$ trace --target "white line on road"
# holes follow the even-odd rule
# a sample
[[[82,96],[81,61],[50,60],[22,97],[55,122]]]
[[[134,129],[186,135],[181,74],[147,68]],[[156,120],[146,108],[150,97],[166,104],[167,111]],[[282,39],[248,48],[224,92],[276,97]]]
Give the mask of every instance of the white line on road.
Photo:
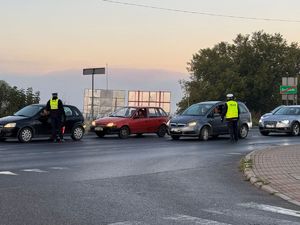
[[[9,171],[0,171],[0,175],[9,175],[14,176],[19,175],[14,173],[13,173]]]
[[[178,214],[173,216],[164,217],[165,220],[171,220],[177,222],[185,222],[189,224],[206,225],[230,225],[230,224],[219,222],[211,220],[204,219],[196,217],[194,217],[186,215],[182,215]]]
[[[241,206],[256,209],[272,212],[282,214],[296,217],[300,217],[300,211],[297,211],[283,208],[269,205],[253,203],[243,203],[238,205],[240,205]]]
[[[228,153],[226,154],[233,155],[242,155],[242,153],[232,152],[233,153]]]
[[[135,221],[130,222],[132,221],[125,221],[123,222],[119,222],[108,224],[109,225],[148,225],[146,223]]]
[[[32,172],[40,173],[44,173],[48,172],[43,170],[37,169],[25,169],[21,171],[28,172]]]
[[[50,169],[55,170],[65,170],[69,168],[65,167],[50,167]]]

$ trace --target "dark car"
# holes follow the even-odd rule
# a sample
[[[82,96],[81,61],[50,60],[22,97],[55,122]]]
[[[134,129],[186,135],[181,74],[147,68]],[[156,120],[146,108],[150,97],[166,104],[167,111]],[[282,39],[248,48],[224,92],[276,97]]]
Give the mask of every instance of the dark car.
[[[21,143],[30,142],[32,138],[41,137],[50,137],[51,133],[51,122],[49,116],[42,115],[43,110],[45,109],[46,105],[40,104],[33,104],[25,107],[20,110],[13,115],[0,118],[0,140],[4,140],[8,138],[18,138]],[[85,128],[84,119],[81,113],[75,106],[69,105],[64,105],[64,109],[66,117],[65,129],[64,133],[71,136],[73,140],[79,140],[83,137]]]
[[[217,101],[208,101],[206,102],[202,102],[192,105],[179,115],[178,115],[171,119],[168,123],[169,133],[173,140],[177,140],[181,137],[197,137],[202,140],[207,140],[210,136],[214,137],[218,137],[220,135],[229,134],[228,128],[226,122],[221,120],[221,114],[223,107],[224,109],[225,102]],[[252,127],[252,121],[251,114],[245,104],[241,102],[237,102],[239,103],[240,118],[239,119],[239,137],[242,139],[247,137],[249,129]]]
[[[98,119],[92,122],[91,131],[93,131],[100,137],[104,137],[104,135],[113,134],[117,134],[120,138],[125,139],[131,134],[136,134],[141,135],[144,133],[156,133],[160,137],[164,137],[167,132],[167,126],[168,116],[166,112],[162,108],[158,107],[123,107],[110,115],[110,116]]]
[[[276,111],[272,114],[266,117],[261,117],[259,121],[259,129],[261,134],[265,136],[272,132],[277,133],[287,133],[294,136],[298,136],[299,135],[300,127],[300,105],[294,105],[290,106],[283,106]]]

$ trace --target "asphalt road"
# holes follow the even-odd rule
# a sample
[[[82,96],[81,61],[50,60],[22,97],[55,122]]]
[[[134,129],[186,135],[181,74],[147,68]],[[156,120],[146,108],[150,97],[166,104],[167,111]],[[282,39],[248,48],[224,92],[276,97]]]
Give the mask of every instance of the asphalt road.
[[[194,139],[182,139],[178,141],[172,141],[169,137],[159,138],[155,135],[146,135],[142,137],[133,136],[125,140],[121,140],[114,136],[101,139],[93,135],[89,135],[79,142],[73,142],[70,138],[64,143],[51,143],[47,140],[37,140],[27,144],[20,144],[15,141],[0,142],[0,225],[115,225],[197,225],[245,225],[282,225],[286,224],[300,225],[300,208],[295,206],[252,186],[249,182],[245,181],[243,175],[239,170],[239,160],[245,155],[255,149],[263,149],[271,146],[300,144],[300,137],[291,137],[283,135],[276,135],[269,137],[260,136],[257,130],[253,130],[246,140],[242,140],[236,144],[232,144],[226,136],[205,142]]]

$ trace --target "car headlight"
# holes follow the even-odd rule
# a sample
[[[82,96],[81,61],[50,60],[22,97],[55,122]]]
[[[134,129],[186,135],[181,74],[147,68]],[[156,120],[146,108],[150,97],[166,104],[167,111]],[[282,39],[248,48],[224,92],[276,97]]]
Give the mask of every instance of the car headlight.
[[[92,126],[96,126],[96,121],[92,121]]]
[[[286,124],[286,125],[290,123],[290,121],[288,120],[282,120],[284,121],[280,121],[280,123],[285,124]]]
[[[195,121],[191,121],[193,122],[189,122],[187,125],[187,126],[192,127],[193,127],[197,125],[197,122]]]
[[[16,123],[9,123],[5,125],[4,128],[14,128],[16,125]]]
[[[170,120],[168,120],[167,125],[168,126],[170,126]]]
[[[109,123],[105,126],[109,127],[113,127],[115,124],[112,122]]]
[[[259,123],[262,123],[262,119],[261,120],[260,118]]]

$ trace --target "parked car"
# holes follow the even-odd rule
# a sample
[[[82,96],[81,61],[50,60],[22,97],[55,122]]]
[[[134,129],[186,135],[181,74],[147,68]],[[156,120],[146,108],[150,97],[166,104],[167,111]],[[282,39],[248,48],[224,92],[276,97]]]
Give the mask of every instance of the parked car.
[[[261,134],[266,136],[273,132],[280,133],[287,133],[291,135],[295,136],[299,135],[300,127],[300,105],[294,105],[290,106],[284,106],[279,109],[271,115],[266,117],[261,117],[259,121],[259,129]]]
[[[49,116],[42,115],[43,110],[45,109],[46,105],[42,104],[33,104],[25,107],[20,110],[13,115],[0,118],[0,140],[4,140],[8,138],[18,138],[19,141],[24,143],[29,142],[34,138],[39,137],[51,137],[51,121]],[[84,119],[81,113],[75,106],[69,105],[64,105],[64,109],[66,116],[65,131],[65,135],[71,135],[73,140],[79,140],[83,137],[85,128]]]
[[[99,137],[103,137],[108,134],[116,134],[123,139],[128,138],[130,134],[136,134],[141,135],[144,133],[156,133],[160,137],[164,137],[167,132],[167,126],[168,116],[166,112],[162,108],[158,107],[123,107],[110,115],[110,116],[98,119],[92,122],[91,131],[94,131]]]
[[[264,118],[269,116],[275,113],[276,111],[286,105],[281,105],[279,106],[278,106],[275,108],[270,112],[266,113],[261,116],[261,118]]]
[[[168,123],[168,130],[170,135],[172,139],[177,140],[181,137],[197,137],[202,140],[207,140],[210,136],[214,137],[218,137],[220,135],[229,134],[228,128],[226,122],[221,120],[221,113],[224,106],[225,102],[217,101],[208,101],[206,102],[202,102],[192,105],[188,108],[182,113],[171,119]],[[249,129],[252,127],[252,121],[251,114],[245,104],[241,102],[237,102],[239,103],[240,118],[239,123],[239,137],[243,139],[247,137]]]

